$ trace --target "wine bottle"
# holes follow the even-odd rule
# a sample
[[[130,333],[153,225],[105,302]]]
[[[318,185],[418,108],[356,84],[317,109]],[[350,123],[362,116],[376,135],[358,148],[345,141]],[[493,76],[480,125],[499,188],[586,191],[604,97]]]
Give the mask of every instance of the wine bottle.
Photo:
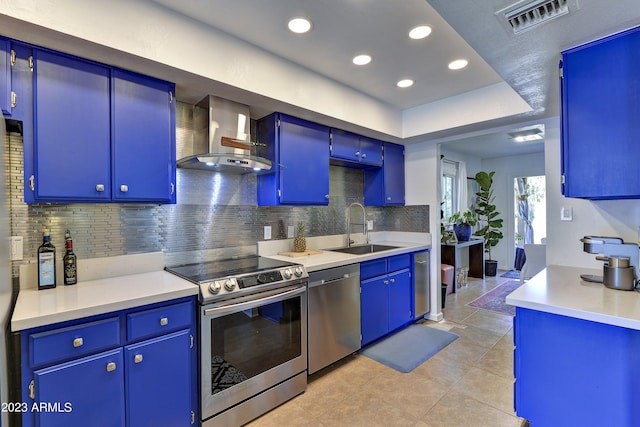
[[[75,254],[73,250],[73,245],[69,230],[66,230],[65,235],[66,248],[66,252],[63,258],[64,274],[64,285],[73,285],[77,283],[77,259]]]
[[[48,230],[43,231],[43,243],[38,249],[38,289],[54,288],[56,285],[56,251],[54,246],[50,240],[50,234]]]

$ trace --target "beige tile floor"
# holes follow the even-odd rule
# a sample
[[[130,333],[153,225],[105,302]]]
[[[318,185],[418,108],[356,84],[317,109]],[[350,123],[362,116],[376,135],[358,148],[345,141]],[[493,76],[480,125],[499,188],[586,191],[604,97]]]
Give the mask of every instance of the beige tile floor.
[[[429,326],[445,328],[459,335],[458,339],[408,374],[401,373],[359,354],[353,355],[309,377],[307,391],[250,423],[250,427],[287,427],[291,426],[328,427],[334,426],[429,427],[520,427],[523,420],[515,416],[513,409],[513,352],[512,317],[464,305],[507,280],[498,276],[494,278],[470,279],[467,286],[447,297],[443,323],[427,322]]]

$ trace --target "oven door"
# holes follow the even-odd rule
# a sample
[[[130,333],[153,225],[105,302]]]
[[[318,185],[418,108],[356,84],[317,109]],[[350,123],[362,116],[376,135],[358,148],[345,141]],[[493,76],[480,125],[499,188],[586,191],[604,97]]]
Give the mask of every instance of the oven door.
[[[291,286],[242,298],[241,302],[223,302],[201,306],[200,310],[201,396],[201,418],[205,420],[306,370],[307,362],[307,281]]]

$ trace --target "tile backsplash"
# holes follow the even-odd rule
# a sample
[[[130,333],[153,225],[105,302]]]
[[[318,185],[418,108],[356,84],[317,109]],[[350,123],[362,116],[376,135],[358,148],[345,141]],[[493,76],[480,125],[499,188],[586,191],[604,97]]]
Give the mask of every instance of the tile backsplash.
[[[74,249],[80,261],[84,258],[93,258],[159,251],[164,251],[168,263],[184,261],[184,255],[203,257],[232,251],[234,255],[256,254],[256,242],[263,239],[264,226],[271,225],[273,239],[286,239],[288,226],[294,226],[301,221],[306,224],[306,237],[346,233],[346,207],[353,202],[363,202],[363,178],[361,170],[332,166],[330,172],[330,198],[328,206],[299,207],[257,207],[256,202],[256,175],[233,175],[181,169],[177,170],[177,203],[172,205],[82,204],[36,204],[28,205],[24,203],[23,146],[21,134],[9,133],[4,139],[5,165],[8,186],[5,190],[10,212],[11,235],[24,237],[24,259],[13,263],[13,276],[17,277],[19,264],[35,262],[35,253],[42,240],[42,229],[51,230],[52,241],[61,255],[64,250],[64,230],[69,229],[74,240]],[[374,221],[374,230],[429,232],[429,206],[408,206],[404,207],[366,207],[367,219]],[[190,137],[189,105],[178,103],[177,120],[177,138]]]

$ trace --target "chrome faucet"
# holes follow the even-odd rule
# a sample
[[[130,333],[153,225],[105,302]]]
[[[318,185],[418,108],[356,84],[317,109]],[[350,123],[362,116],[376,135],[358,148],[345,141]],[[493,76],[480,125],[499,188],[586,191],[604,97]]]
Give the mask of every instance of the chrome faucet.
[[[355,206],[359,206],[362,210],[362,217],[363,233],[365,237],[367,245],[369,243],[369,239],[367,230],[366,219],[366,211],[364,206],[359,203],[355,202],[351,203],[347,209],[347,247],[351,247],[351,244],[355,242],[351,238],[351,208]]]

